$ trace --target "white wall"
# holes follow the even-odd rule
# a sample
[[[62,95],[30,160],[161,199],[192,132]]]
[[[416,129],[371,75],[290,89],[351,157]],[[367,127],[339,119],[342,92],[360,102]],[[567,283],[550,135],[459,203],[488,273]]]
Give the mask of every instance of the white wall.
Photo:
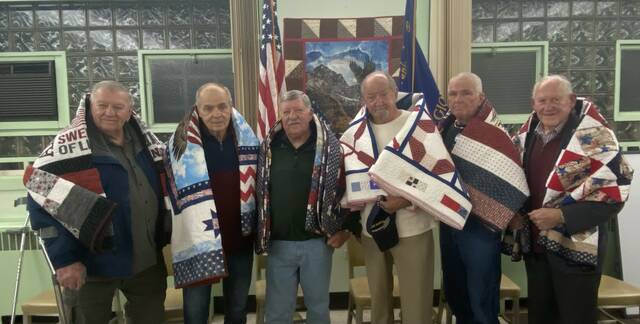
[[[640,233],[640,217],[638,217],[638,212],[640,208],[640,185],[638,178],[640,171],[640,154],[626,154],[625,156],[628,160],[633,168],[636,172],[634,181],[632,183],[629,198],[625,206],[618,216],[618,227],[620,239],[621,260],[622,264],[624,281],[640,288],[640,260],[638,257],[638,233]],[[633,314],[638,314],[638,307],[632,309]]]

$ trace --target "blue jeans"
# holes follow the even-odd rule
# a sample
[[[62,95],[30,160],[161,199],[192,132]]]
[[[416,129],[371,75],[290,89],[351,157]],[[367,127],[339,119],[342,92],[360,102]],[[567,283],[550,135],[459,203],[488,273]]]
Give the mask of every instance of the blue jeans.
[[[246,314],[247,298],[252,278],[253,252],[250,248],[226,256],[228,275],[223,281],[224,313],[224,324],[246,324]],[[205,285],[201,286],[189,287],[183,289],[184,318],[184,324],[200,324],[207,323],[209,315],[211,295],[211,285]]]
[[[472,215],[467,221],[463,230],[456,230],[443,223],[440,223],[440,242],[444,289],[446,298],[456,319],[456,323],[465,324],[469,323],[498,324],[499,294],[501,275],[500,238],[500,232],[491,232],[477,217]]]
[[[330,324],[329,305],[329,286],[331,274],[333,248],[327,245],[324,238],[316,238],[303,241],[273,241],[267,261],[266,281],[266,324],[278,324],[291,323],[296,304],[298,284],[302,287],[305,305],[307,310],[306,323],[311,324]]]

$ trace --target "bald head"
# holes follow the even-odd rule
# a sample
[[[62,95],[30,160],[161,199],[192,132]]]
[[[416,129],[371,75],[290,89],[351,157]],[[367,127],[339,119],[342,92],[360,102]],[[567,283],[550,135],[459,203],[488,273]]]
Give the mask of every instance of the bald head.
[[[382,71],[374,71],[367,75],[363,80],[360,87],[361,93],[362,96],[363,94],[365,85],[369,82],[374,78],[381,78],[385,79],[388,85],[391,90],[396,92],[397,94],[398,89],[395,81],[391,75],[386,72]]]
[[[474,88],[477,93],[483,93],[483,87],[481,78],[477,75],[471,72],[462,72],[457,74],[450,79],[450,83],[456,81],[463,79],[464,80],[468,80],[472,84]]]
[[[227,87],[223,85],[218,83],[210,82],[211,83],[206,83],[199,87],[197,91],[196,92],[195,99],[196,105],[199,105],[201,95],[205,92],[214,91],[221,91],[225,93],[227,100],[229,106],[232,106],[232,99],[230,91]]]
[[[361,87],[361,95],[373,123],[378,124],[384,124],[390,122],[401,114],[396,105],[396,102],[398,90],[394,80],[389,74],[381,71],[371,72],[362,82]]]

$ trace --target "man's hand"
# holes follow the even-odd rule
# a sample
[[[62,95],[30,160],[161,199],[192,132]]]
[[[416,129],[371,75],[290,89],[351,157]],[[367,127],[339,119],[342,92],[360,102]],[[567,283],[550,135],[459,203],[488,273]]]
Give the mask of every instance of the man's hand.
[[[542,231],[551,229],[563,223],[563,215],[561,210],[557,208],[542,208],[531,211],[528,215],[530,219],[536,227]]]
[[[56,276],[59,283],[62,287],[77,290],[81,288],[84,285],[86,277],[86,267],[80,262],[76,262],[74,263],[56,270]]]
[[[343,230],[336,233],[330,237],[327,241],[327,245],[328,245],[334,248],[339,248],[349,239],[351,235],[350,232],[346,231]]]
[[[411,202],[399,196],[387,196],[387,197],[380,201],[379,204],[387,213],[391,214],[403,208],[411,206]]]

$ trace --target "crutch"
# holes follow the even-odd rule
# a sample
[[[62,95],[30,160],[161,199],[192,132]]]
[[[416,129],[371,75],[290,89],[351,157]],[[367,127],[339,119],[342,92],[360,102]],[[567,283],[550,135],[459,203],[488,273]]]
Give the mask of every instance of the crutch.
[[[13,298],[11,319],[10,323],[15,324],[16,313],[22,268],[26,239],[26,237],[30,230],[29,225],[30,216],[28,212],[26,218],[23,228],[13,232],[21,232],[20,252],[17,267],[16,281],[14,289],[14,294]],[[56,296],[56,303],[58,310],[60,322],[64,324],[68,324],[66,313],[62,296],[62,292],[55,275],[55,270],[46,251],[42,239],[36,234],[39,244],[47,262],[49,269],[52,274],[52,279],[55,298]],[[14,207],[26,204],[27,198],[25,197],[19,197],[14,202]]]

